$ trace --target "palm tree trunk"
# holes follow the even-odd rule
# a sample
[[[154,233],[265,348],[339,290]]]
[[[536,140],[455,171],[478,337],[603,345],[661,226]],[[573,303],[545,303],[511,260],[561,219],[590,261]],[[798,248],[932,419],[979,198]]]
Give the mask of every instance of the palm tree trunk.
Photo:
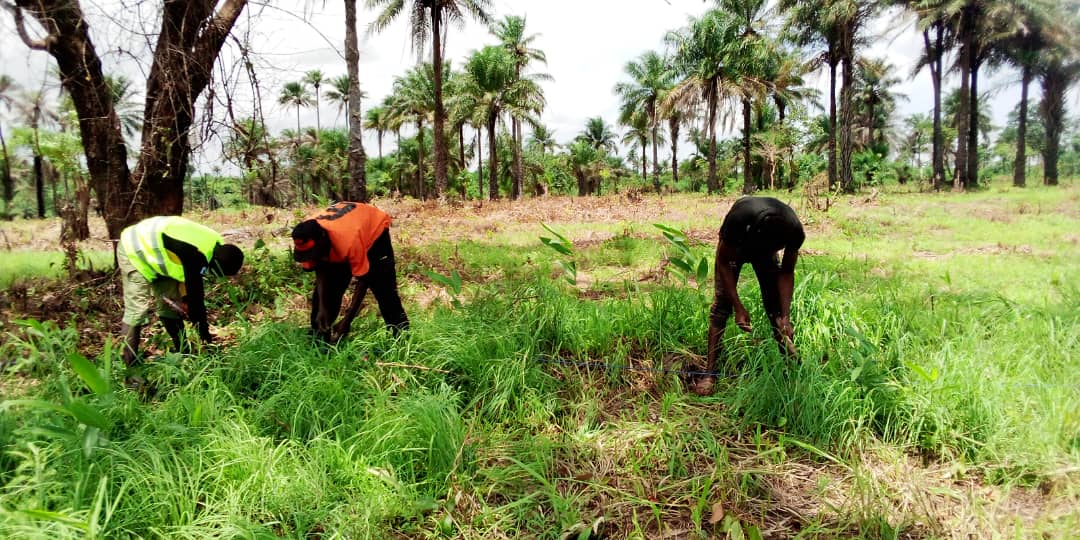
[[[496,136],[496,125],[497,115],[490,113],[488,121],[489,159],[489,199],[493,201],[499,199],[499,190],[497,180],[497,159]]]
[[[852,168],[852,154],[853,150],[852,127],[854,116],[852,97],[854,86],[854,75],[853,71],[854,57],[854,32],[852,28],[846,28],[842,30],[841,53],[841,65],[842,69],[841,78],[840,131],[840,181],[841,187],[845,192],[852,193],[855,189]]]
[[[652,116],[652,127],[651,131],[653,160],[653,183],[655,191],[658,193],[660,192],[659,167],[658,156],[657,137],[658,135],[658,128],[654,112]]]
[[[35,152],[33,159],[33,168],[35,184],[37,218],[44,219],[46,215],[44,189],[44,176],[43,157]]]
[[[1032,75],[1032,71],[1029,63],[1025,63],[1022,68],[1022,75],[1021,98],[1019,106],[1019,114],[1017,132],[1017,143],[1016,154],[1014,164],[1014,185],[1018,187],[1025,187],[1026,183],[1026,140],[1028,105],[1028,90]]]
[[[933,122],[932,145],[932,183],[933,189],[938,190],[943,189],[945,180],[944,159],[944,137],[942,127],[941,106],[944,33],[943,25],[939,22],[934,25],[936,31],[935,46],[931,46],[928,29],[923,32],[924,42],[930,62],[931,78],[933,89]]]
[[[710,91],[707,97],[707,128],[709,139],[708,173],[707,180],[707,189],[710,194],[720,190],[717,180],[716,147],[715,120],[716,120],[717,98],[714,91]]]
[[[836,61],[831,59],[830,64],[829,105],[828,148],[828,178],[830,188],[836,187],[838,181],[837,174],[837,142],[836,131],[837,121],[836,98]],[[830,43],[830,58],[835,58],[834,46]]]
[[[424,199],[424,184],[423,157],[424,153],[423,134],[423,125],[421,120],[417,120],[417,125],[418,135],[417,133],[418,147],[418,162],[416,178],[417,193],[417,197],[422,200]]]
[[[434,93],[434,149],[435,197],[443,197],[448,184],[447,169],[447,148],[446,135],[444,129],[446,115],[443,100],[443,68],[442,61],[443,53],[441,45],[441,21],[442,9],[440,3],[433,3],[431,10],[433,43],[432,44],[433,57]]]
[[[744,181],[743,194],[750,194],[754,192],[755,188],[752,169],[750,165],[751,104],[749,98],[744,97],[742,101],[743,129],[743,152],[744,169],[743,171]]]
[[[363,202],[369,201],[366,178],[366,154],[363,147],[363,128],[360,103],[358,39],[356,29],[356,0],[346,0],[346,37],[345,41],[347,70],[350,80],[348,92],[348,102],[349,134],[348,155],[349,185],[347,196],[349,200]],[[316,102],[317,120],[316,143],[321,129],[319,115],[319,86],[316,84]],[[379,141],[381,158],[381,135]]]
[[[315,84],[316,100],[315,104],[317,119],[316,118],[317,123],[315,141],[318,144],[321,130],[320,90],[320,86]],[[353,0],[346,0],[349,1],[355,1]]]
[[[483,163],[482,142],[482,130],[478,125],[476,128],[476,136],[477,150],[476,154],[478,167],[477,171],[478,189],[478,199],[482,201],[483,200],[484,184],[483,168],[482,161]]]
[[[968,166],[968,142],[967,131],[970,121],[970,73],[972,49],[974,36],[969,8],[965,7],[962,12],[960,26],[960,56],[959,60],[960,72],[960,91],[956,122],[957,136],[957,144],[954,185],[954,189],[962,189],[967,187],[970,182]]]
[[[516,200],[521,199],[523,188],[523,171],[521,141],[521,129],[520,120],[511,113],[511,120],[512,142],[511,146],[512,154],[512,159],[513,183],[511,191],[511,199]]]
[[[969,123],[967,134],[968,140],[968,166],[969,182],[965,189],[975,189],[978,185],[978,175],[979,163],[978,140],[979,117],[978,110],[978,74],[980,66],[978,60],[974,60],[970,75],[971,80],[970,95],[970,100]]]
[[[4,212],[2,217],[10,217],[10,203],[14,195],[14,185],[10,167],[10,157],[8,153],[5,140],[3,136],[2,128],[0,128],[0,151],[2,151],[3,165],[2,170],[0,170],[0,186],[2,186],[2,193],[4,204]]]
[[[1069,78],[1062,70],[1060,63],[1053,63],[1044,73],[1042,77],[1043,98],[1040,104],[1040,111],[1044,125],[1045,140],[1043,149],[1044,185],[1055,186],[1059,184],[1059,178],[1058,163],[1060,155],[1060,139],[1063,128],[1065,111],[1064,106],[1065,95],[1070,82]]]
[[[647,140],[644,136],[640,138],[641,148],[641,174],[642,182],[647,181],[647,165],[648,161],[646,156],[647,152]]]
[[[464,121],[458,125],[459,150],[460,170],[463,171],[467,171],[467,164],[465,156],[464,133]],[[466,182],[462,179],[460,187],[460,194],[463,200],[466,198]],[[463,177],[465,175],[458,175]]]
[[[677,185],[678,181],[678,160],[677,155],[679,132],[679,123],[678,118],[674,117],[669,118],[669,130],[671,137],[672,153],[671,164],[672,162],[673,183],[673,187]]]
[[[381,131],[377,131],[377,140],[379,156],[380,162],[383,158],[383,137],[384,133]]]

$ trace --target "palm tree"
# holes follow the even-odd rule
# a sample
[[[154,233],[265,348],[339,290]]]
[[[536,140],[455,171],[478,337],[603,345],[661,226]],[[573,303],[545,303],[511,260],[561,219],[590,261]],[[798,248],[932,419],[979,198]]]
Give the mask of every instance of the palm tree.
[[[683,78],[669,93],[663,107],[665,111],[675,108],[690,116],[701,103],[705,105],[704,123],[709,144],[707,186],[710,193],[718,191],[716,152],[716,125],[718,112],[728,101],[742,97],[744,89],[738,85],[739,73],[729,60],[742,51],[737,45],[739,36],[737,21],[723,11],[713,10],[706,13],[700,18],[691,18],[687,27],[668,34],[665,39],[675,50],[673,61],[676,72]]]
[[[441,197],[447,186],[447,145],[444,127],[446,116],[443,100],[443,26],[450,23],[463,24],[466,13],[482,24],[489,24],[491,0],[411,0],[409,15],[413,49],[422,54],[430,35],[432,46],[432,58],[434,89],[435,184],[437,197]],[[383,8],[370,27],[371,31],[380,32],[387,28],[405,9],[406,0],[366,0],[369,8]]]
[[[1016,22],[1002,38],[999,49],[1000,54],[992,57],[990,61],[991,68],[1007,64],[1019,69],[1021,73],[1021,92],[1017,129],[1017,145],[1014,162],[1013,185],[1023,188],[1026,184],[1026,152],[1028,105],[1028,92],[1030,84],[1035,76],[1040,53],[1052,38],[1047,35],[1052,34],[1061,26],[1052,24],[1050,17],[1052,9],[1048,2],[1030,1],[1009,5],[1013,8],[1007,19]]]
[[[554,151],[558,146],[554,137],[554,131],[542,124],[538,124],[533,127],[530,135],[529,146],[538,149],[543,156],[549,151]]]
[[[649,118],[646,113],[639,111],[633,111],[628,117],[624,114],[620,119],[620,123],[627,127],[627,131],[624,134],[620,142],[625,145],[630,146],[640,144],[641,148],[640,159],[641,157],[641,177],[644,182],[647,178],[647,144],[648,138],[651,132],[649,125]],[[659,190],[658,183],[654,183],[654,188]]]
[[[1065,97],[1068,89],[1080,79],[1080,55],[1076,52],[1080,47],[1075,33],[1071,33],[1068,38],[1071,43],[1058,43],[1044,51],[1041,55],[1039,78],[1042,91],[1042,99],[1039,105],[1039,113],[1043,123],[1045,138],[1042,151],[1044,171],[1043,180],[1044,185],[1058,185],[1058,162],[1060,154],[1060,140],[1066,116]],[[1078,21],[1076,16],[1070,18],[1071,27],[1075,29]]]
[[[36,200],[38,218],[46,218],[45,198],[44,191],[45,161],[40,142],[39,131],[43,123],[53,123],[59,120],[59,116],[49,105],[46,100],[45,91],[26,91],[21,99],[15,103],[33,132],[32,150]]]
[[[348,75],[343,75],[328,80],[330,87],[325,95],[328,102],[337,104],[338,115],[344,110],[347,114],[349,103],[349,88],[351,80]],[[360,95],[362,99],[367,97],[367,93],[361,90]],[[349,117],[346,113],[347,128],[349,125]]]
[[[887,150],[884,133],[889,121],[889,117],[895,109],[897,97],[904,97],[891,89],[900,83],[901,79],[894,74],[895,67],[883,59],[861,59],[858,63],[855,97],[863,113],[861,121],[861,142],[864,147],[874,146],[882,150]]]
[[[142,112],[139,104],[135,100],[136,93],[132,88],[132,81],[122,75],[107,75],[103,76],[109,90],[109,94],[120,121],[123,133],[127,137],[133,137],[142,130]]]
[[[462,87],[462,97],[475,103],[476,120],[484,124],[488,129],[489,172],[489,199],[498,199],[496,127],[497,122],[502,112],[509,112],[511,116],[524,119],[534,126],[540,123],[535,117],[543,107],[544,101],[538,82],[529,76],[518,77],[516,70],[516,59],[503,46],[488,46],[474,53],[467,59]]]
[[[380,161],[383,157],[383,146],[382,144],[384,135],[389,131],[389,115],[385,107],[381,106],[376,106],[368,109],[364,117],[363,127],[366,129],[376,131]]]
[[[585,129],[578,135],[577,139],[584,141],[597,150],[602,150],[614,152],[618,149],[615,141],[616,135],[609,125],[600,117],[587,118]]]
[[[539,34],[525,35],[526,18],[511,15],[498,22],[492,27],[491,32],[509,52],[514,59],[515,65],[515,80],[520,79],[531,60],[546,64],[546,56],[543,51],[530,47]],[[522,153],[522,135],[520,118],[511,114],[511,127],[513,143],[513,184],[511,196],[514,200],[521,197],[523,186]],[[550,80],[550,76],[534,74],[533,80]]]
[[[321,129],[321,116],[319,104],[320,102],[320,87],[327,80],[321,70],[316,69],[308,71],[304,76],[303,82],[312,86],[315,91],[315,98],[313,104],[315,106],[317,115],[316,132],[316,143],[318,139],[318,134]]]
[[[3,165],[0,178],[2,182],[2,191],[4,203],[4,216],[9,216],[10,210],[10,203],[14,196],[14,182],[11,175],[10,156],[7,151],[6,142],[3,136],[2,126],[0,126],[0,151],[2,151]],[[5,74],[0,76],[0,104],[9,110],[15,102],[13,91],[18,87],[13,78]]]
[[[418,140],[416,182],[416,193],[419,198],[425,198],[423,157],[424,153],[424,123],[433,116],[435,105],[435,69],[429,64],[425,63],[410,70],[402,77],[396,78],[393,84],[393,90],[386,106],[389,114],[400,119],[402,123],[412,122],[416,126]],[[439,72],[445,77],[450,72],[445,65]]]
[[[779,7],[789,15],[785,24],[784,33],[793,43],[807,51],[810,57],[810,66],[819,67],[827,65],[829,69],[829,90],[825,145],[828,156],[828,177],[830,186],[835,186],[838,182],[836,131],[837,122],[836,97],[836,72],[840,59],[839,44],[840,30],[835,21],[825,16],[826,0],[803,1],[797,0],[780,0]]]
[[[300,119],[300,108],[310,106],[312,102],[311,97],[304,85],[299,82],[290,82],[285,84],[278,99],[278,104],[289,106],[295,106],[297,113],[297,128],[296,132],[297,138],[301,134]],[[295,144],[300,144],[298,139]]]
[[[630,82],[621,82],[616,84],[615,91],[622,103],[622,118],[628,120],[636,113],[643,113],[647,122],[647,126],[651,133],[653,161],[653,184],[656,191],[660,190],[657,134],[659,123],[659,100],[673,86],[674,78],[667,59],[653,51],[648,51],[625,65],[624,71],[630,78]],[[642,157],[644,165],[645,154],[643,148]]]

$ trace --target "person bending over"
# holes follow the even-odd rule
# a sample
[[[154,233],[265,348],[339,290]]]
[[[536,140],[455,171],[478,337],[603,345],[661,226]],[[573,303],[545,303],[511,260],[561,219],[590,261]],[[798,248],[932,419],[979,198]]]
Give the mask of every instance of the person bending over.
[[[398,294],[394,254],[389,231],[391,220],[389,215],[372,205],[354,202],[340,202],[310,216],[292,229],[294,248],[294,259],[301,264],[304,270],[316,272],[316,284],[312,295],[310,321],[312,333],[324,341],[338,341],[346,335],[369,287],[378,302],[380,312],[388,328],[396,335],[410,325]],[[344,317],[335,324],[340,311],[344,295],[354,277],[356,281],[353,296]]]
[[[789,317],[794,283],[794,273],[799,251],[805,239],[803,228],[791,207],[772,197],[743,197],[735,202],[723,220],[716,252],[714,301],[710,312],[706,372],[714,373],[717,358],[722,352],[722,336],[729,317],[734,310],[736,326],[749,333],[752,329],[749,314],[738,296],[737,281],[743,264],[748,263],[753,267],[760,287],[764,309],[769,318],[774,336],[782,353],[793,359],[797,353],[793,340],[794,329]],[[702,394],[711,393],[714,380],[714,375],[705,375],[695,385],[695,392]],[[783,250],[782,260],[778,256],[779,250]]]
[[[184,352],[183,317],[195,324],[204,344],[212,341],[205,306],[203,276],[208,275],[231,276],[239,272],[245,256],[238,246],[224,243],[222,236],[214,230],[179,216],[160,216],[148,218],[124,229],[121,233],[118,248],[118,264],[122,281],[124,308],[121,330],[123,345],[122,359],[129,368],[137,364],[142,329],[148,322],[156,300],[157,314],[177,350]]]

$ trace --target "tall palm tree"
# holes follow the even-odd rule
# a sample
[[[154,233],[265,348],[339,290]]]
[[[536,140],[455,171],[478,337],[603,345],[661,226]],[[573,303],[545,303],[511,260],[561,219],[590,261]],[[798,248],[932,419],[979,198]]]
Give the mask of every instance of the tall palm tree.
[[[829,78],[828,114],[825,135],[825,147],[827,151],[829,186],[835,186],[838,182],[836,131],[837,124],[836,91],[837,67],[840,61],[840,50],[839,46],[840,32],[837,22],[825,16],[826,1],[822,0],[780,0],[778,7],[788,15],[784,29],[785,36],[808,53],[810,57],[810,66],[817,67],[828,66]]]
[[[375,131],[377,137],[377,141],[380,161],[383,157],[383,137],[389,130],[389,114],[385,107],[381,106],[376,106],[368,109],[365,113],[363,127],[366,129]]]
[[[736,20],[723,11],[711,10],[699,18],[690,18],[687,27],[668,34],[665,39],[674,49],[673,62],[676,72],[683,78],[669,93],[663,106],[665,110],[673,107],[691,116],[700,104],[705,104],[704,123],[709,144],[707,186],[710,193],[718,191],[716,152],[716,121],[721,108],[730,101],[741,98],[745,93],[738,83],[740,74],[730,60],[742,51],[738,46],[739,28]]]
[[[328,80],[330,87],[325,95],[326,100],[331,103],[337,103],[338,115],[344,110],[347,114],[349,103],[349,88],[351,80],[348,75],[343,75]],[[361,90],[360,95],[362,99],[367,97],[367,93]],[[349,125],[349,117],[346,113],[347,128]]]
[[[1042,150],[1044,171],[1043,176],[1043,185],[1059,185],[1058,161],[1060,156],[1060,140],[1066,116],[1065,99],[1068,89],[1080,80],[1080,41],[1074,31],[1066,36],[1068,41],[1056,43],[1044,51],[1041,56],[1038,78],[1042,89],[1042,98],[1039,105],[1039,113],[1043,123],[1045,138]],[[1068,17],[1071,27],[1075,29],[1080,17],[1062,12],[1061,17]]]
[[[39,132],[43,124],[49,124],[57,122],[59,118],[58,114],[52,109],[43,90],[25,92],[21,99],[15,102],[33,133],[32,147],[33,163],[33,169],[38,217],[44,219],[46,215],[44,188],[45,177],[45,161],[40,142]]]
[[[14,196],[14,182],[11,175],[10,160],[2,130],[2,126],[0,126],[0,152],[2,150],[3,166],[0,170],[0,185],[2,185],[2,192],[4,203],[4,215],[8,217],[10,210],[9,205]],[[5,74],[0,76],[0,104],[10,111],[11,107],[15,103],[14,90],[19,87],[12,77]]]
[[[647,143],[651,130],[649,126],[649,117],[644,111],[634,111],[628,115],[624,114],[620,117],[620,123],[628,128],[620,142],[625,145],[630,146],[640,144],[641,149],[640,153],[641,163],[641,177],[642,181],[646,181],[647,177]],[[659,190],[658,181],[654,185],[654,189]]]
[[[488,46],[472,53],[466,62],[461,95],[474,101],[478,120],[482,120],[488,131],[489,171],[489,199],[498,199],[496,124],[502,113],[507,112],[534,125],[540,123],[536,116],[544,105],[542,92],[537,81],[526,75],[518,76],[516,70],[516,58],[503,46]]]
[[[312,104],[316,109],[317,116],[316,131],[316,143],[318,139],[318,134],[321,129],[320,96],[320,89],[323,83],[328,81],[325,76],[320,70],[317,69],[306,72],[303,78],[303,82],[312,86],[315,91],[315,98]]]
[[[862,110],[862,117],[859,121],[861,132],[861,142],[864,147],[874,147],[880,150],[887,150],[884,133],[889,123],[889,117],[895,109],[897,97],[903,97],[892,89],[902,81],[895,73],[895,67],[884,59],[862,59],[858,62],[855,95],[857,102],[857,108]]]
[[[616,83],[615,92],[621,101],[622,110],[621,115],[623,119],[629,119],[637,112],[643,113],[647,122],[647,126],[651,133],[653,161],[653,184],[656,191],[660,190],[657,138],[660,114],[659,112],[660,100],[674,84],[674,74],[670,68],[668,60],[655,51],[648,51],[625,65],[624,71],[631,81]],[[644,148],[642,154],[643,164],[645,159]]]
[[[604,121],[602,117],[593,117],[586,120],[585,129],[578,135],[577,139],[584,141],[597,150],[603,150],[614,152],[617,150],[616,137],[617,136],[610,126]]]
[[[123,75],[112,75],[106,74],[104,78],[109,91],[109,94],[120,121],[123,133],[127,137],[132,137],[142,129],[142,113],[140,105],[135,99],[136,93],[132,87],[132,81]]]
[[[540,124],[533,126],[530,136],[529,146],[538,149],[542,155],[546,155],[550,151],[554,151],[558,146],[554,137],[554,131],[549,129],[546,125]]]
[[[520,79],[531,61],[535,61],[546,64],[546,56],[543,51],[532,47],[533,43],[540,34],[526,35],[525,31],[526,21],[524,17],[510,15],[495,23],[490,31],[509,52],[514,59],[515,65],[515,79]],[[523,187],[522,152],[522,142],[521,119],[511,114],[511,131],[513,143],[513,183],[511,196],[514,200],[521,196]],[[534,74],[532,80],[550,80],[550,76]]]
[[[403,76],[395,79],[391,96],[387,103],[387,110],[393,116],[400,118],[403,123],[413,123],[417,131],[418,145],[416,179],[416,193],[419,198],[425,198],[426,194],[424,179],[423,157],[424,153],[424,124],[433,117],[435,106],[435,69],[429,64],[425,63],[410,70]],[[450,73],[445,65],[439,72],[445,77]]]
[[[411,0],[408,8],[413,48],[422,55],[430,36],[431,41],[434,88],[435,185],[437,198],[442,196],[447,186],[447,145],[444,127],[446,116],[443,100],[443,27],[449,23],[462,25],[467,14],[482,24],[489,24],[491,0]],[[367,0],[368,8],[383,8],[370,27],[371,31],[380,32],[387,28],[405,9],[406,0]]]
[[[1027,141],[1028,95],[1029,87],[1036,74],[1040,53],[1054,37],[1055,30],[1061,30],[1060,25],[1053,24],[1051,20],[1052,6],[1049,2],[1035,0],[1008,4],[1013,9],[1007,18],[1015,22],[1002,38],[1000,43],[999,54],[990,58],[991,67],[998,67],[1004,63],[1019,69],[1021,73],[1021,93],[1017,129],[1017,145],[1014,162],[1013,185],[1023,188],[1026,184],[1026,145],[1023,141]]]
[[[287,106],[295,106],[297,113],[297,125],[296,136],[299,137],[301,133],[300,120],[300,108],[312,105],[312,99],[305,86],[300,82],[289,82],[284,85],[278,99],[279,104]],[[299,139],[297,138],[295,144],[299,145]]]

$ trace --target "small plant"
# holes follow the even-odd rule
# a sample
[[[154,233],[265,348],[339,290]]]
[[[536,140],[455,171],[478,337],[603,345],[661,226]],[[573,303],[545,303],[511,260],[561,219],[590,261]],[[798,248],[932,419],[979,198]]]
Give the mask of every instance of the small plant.
[[[450,294],[451,298],[451,305],[455,308],[461,308],[462,304],[459,297],[462,291],[462,278],[457,270],[453,269],[449,277],[434,271],[425,271],[426,275],[435,282],[445,287]]]
[[[556,260],[557,264],[564,270],[564,278],[572,285],[577,285],[577,274],[576,263],[573,258],[574,254],[574,248],[572,242],[545,224],[541,223],[544,229],[551,233],[555,238],[540,236],[540,241],[546,246],[563,255],[571,258],[568,260]]]
[[[665,237],[676,250],[676,255],[668,255],[668,260],[682,278],[685,284],[690,278],[694,278],[699,287],[707,282],[709,263],[707,256],[698,257],[691,250],[688,236],[682,231],[663,224],[653,224],[656,228],[660,229]]]

